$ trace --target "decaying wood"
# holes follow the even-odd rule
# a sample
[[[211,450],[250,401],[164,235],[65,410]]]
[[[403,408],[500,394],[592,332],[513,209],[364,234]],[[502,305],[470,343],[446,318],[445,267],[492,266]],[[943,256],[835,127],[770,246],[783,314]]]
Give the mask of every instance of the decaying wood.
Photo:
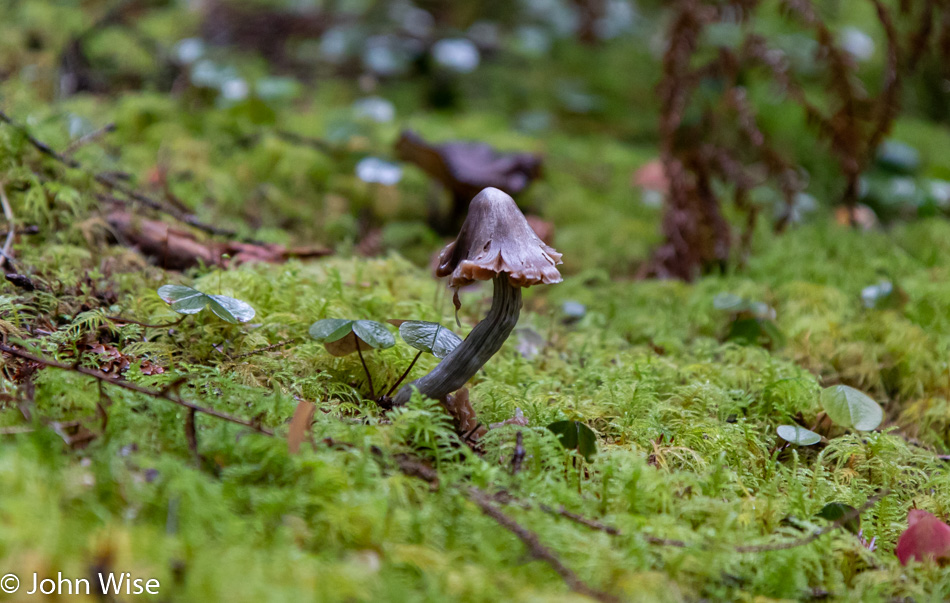
[[[107,222],[114,229],[120,240],[138,248],[143,254],[155,258],[156,262],[164,268],[182,270],[199,264],[223,266],[233,263],[263,262],[280,263],[291,257],[318,257],[328,255],[332,252],[324,248],[290,248],[277,244],[254,244],[230,241],[199,240],[193,232],[177,229],[164,222],[142,218],[125,211],[114,211],[107,216]]]

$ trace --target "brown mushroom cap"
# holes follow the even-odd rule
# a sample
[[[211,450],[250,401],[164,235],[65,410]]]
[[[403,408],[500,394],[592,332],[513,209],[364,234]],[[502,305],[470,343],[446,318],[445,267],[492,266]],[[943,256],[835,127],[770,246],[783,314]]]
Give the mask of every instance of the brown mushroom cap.
[[[458,288],[479,280],[490,280],[503,273],[507,274],[510,283],[515,286],[525,287],[537,284],[551,284],[561,282],[562,278],[555,266],[561,263],[561,254],[543,242],[532,229],[511,196],[498,189],[489,187],[484,189],[472,199],[466,219],[456,240],[446,246],[441,253],[436,273],[440,278],[451,274],[450,286]]]

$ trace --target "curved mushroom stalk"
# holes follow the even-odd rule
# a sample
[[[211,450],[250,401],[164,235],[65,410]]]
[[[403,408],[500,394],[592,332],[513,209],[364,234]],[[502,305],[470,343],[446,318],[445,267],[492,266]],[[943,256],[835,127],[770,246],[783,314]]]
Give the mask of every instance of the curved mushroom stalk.
[[[425,397],[441,400],[449,394],[462,388],[493,355],[497,353],[516,325],[519,317],[522,301],[520,288],[511,285],[506,274],[493,278],[494,288],[492,305],[486,317],[476,326],[465,340],[460,344],[427,375],[408,384],[399,391],[393,400],[396,405],[405,404],[410,398],[414,387]]]
[[[511,197],[498,189],[486,187],[471,202],[468,215],[458,237],[442,251],[436,275],[441,276],[451,275],[450,286],[457,288],[478,280],[492,279],[494,288],[492,305],[486,318],[477,325],[463,342],[427,375],[403,387],[392,402],[397,405],[407,403],[414,388],[426,397],[442,400],[449,394],[460,389],[501,347],[516,325],[521,309],[521,287],[561,282],[561,276],[556,267],[560,262],[561,255],[538,238]]]

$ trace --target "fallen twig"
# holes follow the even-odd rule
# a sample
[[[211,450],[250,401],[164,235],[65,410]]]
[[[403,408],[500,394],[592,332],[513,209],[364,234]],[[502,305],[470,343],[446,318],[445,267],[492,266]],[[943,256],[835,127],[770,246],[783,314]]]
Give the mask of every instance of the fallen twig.
[[[27,129],[9,116],[4,111],[0,110],[0,120],[20,132],[33,147],[43,154],[70,168],[80,170],[90,175],[96,182],[112,191],[120,193],[154,210],[165,213],[182,222],[211,234],[233,238],[254,244],[261,243],[251,238],[241,237],[234,231],[217,227],[200,221],[193,215],[181,212],[137,191],[118,180],[113,174],[102,172],[95,172],[83,166],[79,161],[58,152],[29,133]],[[109,196],[99,196],[100,200],[112,201],[120,203],[126,203],[121,199]]]
[[[603,602],[617,603],[620,599],[608,593],[595,589],[584,582],[571,569],[567,567],[553,551],[542,544],[538,536],[532,531],[522,526],[514,519],[503,512],[491,502],[491,497],[477,487],[472,487],[467,490],[469,500],[475,503],[485,515],[490,517],[503,527],[509,531],[525,544],[531,556],[548,564],[565,582],[571,590]]]
[[[131,319],[118,316],[106,316],[107,319],[114,322],[125,323],[138,325],[147,328],[166,328],[176,326],[185,320],[190,315],[184,315],[177,320],[168,323],[150,324]]]
[[[847,513],[827,526],[822,528],[803,538],[784,542],[768,543],[756,545],[735,546],[736,551],[742,553],[754,553],[789,549],[806,545],[816,540],[823,535],[839,529],[846,523],[853,520],[872,507],[891,491],[885,490],[869,498],[864,505]]]
[[[0,253],[0,268],[7,261],[13,269],[12,254],[12,246],[16,232],[14,216],[5,191],[5,183],[0,180],[0,205],[2,205],[2,210],[8,224],[8,230],[4,244]]]
[[[63,153],[64,156],[72,155],[73,153],[83,146],[100,138],[106,134],[116,131],[116,123],[110,123],[94,131],[82,136],[69,145]]]
[[[94,369],[83,367],[73,364],[66,364],[44,358],[5,344],[0,344],[0,351],[21,358],[35,362],[44,366],[75,372],[89,376],[108,384],[173,403],[191,410],[219,418],[228,422],[244,426],[266,435],[274,435],[273,431],[251,421],[211,408],[203,407],[187,401],[170,392],[174,385],[161,390],[154,390],[113,376]]]
[[[282,347],[286,345],[299,342],[297,339],[288,339],[290,340],[285,340],[247,352],[234,356],[230,358],[232,361],[248,357],[259,354]]]

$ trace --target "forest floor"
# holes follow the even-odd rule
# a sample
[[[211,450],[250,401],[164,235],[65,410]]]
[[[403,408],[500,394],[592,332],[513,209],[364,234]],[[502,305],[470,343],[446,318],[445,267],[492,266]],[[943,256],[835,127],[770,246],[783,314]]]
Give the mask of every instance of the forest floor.
[[[950,598],[950,569],[931,562],[902,566],[893,552],[912,508],[950,515],[950,221],[934,217],[866,231],[838,225],[826,211],[776,237],[765,222],[755,232],[746,264],[690,282],[635,280],[636,270],[659,240],[660,209],[641,202],[629,181],[634,170],[657,155],[655,142],[621,141],[605,132],[558,127],[530,134],[511,128],[509,117],[478,108],[457,115],[404,109],[400,125],[353,120],[354,89],[336,82],[263,108],[249,101],[225,107],[194,97],[134,91],[113,97],[82,95],[55,102],[25,74],[0,84],[0,108],[13,123],[0,123],[0,182],[17,235],[9,251],[17,277],[0,283],[0,332],[7,347],[0,392],[0,573],[14,573],[29,587],[33,575],[81,577],[108,570],[161,581],[159,601],[494,601],[899,600],[938,601]],[[544,155],[546,175],[524,196],[524,207],[554,225],[553,246],[564,255],[563,284],[528,288],[516,333],[468,386],[481,424],[500,424],[522,412],[527,423],[490,428],[477,454],[463,445],[439,404],[418,399],[389,412],[376,405],[358,356],[334,357],[307,335],[312,322],[326,318],[429,320],[465,334],[486,314],[491,284],[462,290],[458,330],[450,291],[431,275],[430,261],[446,241],[424,226],[428,203],[443,193],[409,165],[397,185],[369,184],[353,175],[357,156],[388,148],[404,125],[434,140],[475,139]],[[204,241],[208,234],[169,218],[179,203],[201,222],[235,231],[216,240],[327,247],[329,256],[270,262],[213,261],[175,272],[116,233],[115,212],[162,220]],[[243,300],[256,310],[251,322],[231,325],[206,310],[167,327],[179,318],[155,292],[169,282]],[[857,432],[822,421],[821,391],[835,385],[851,385],[881,403],[885,420],[873,431]],[[364,356],[377,389],[395,382],[416,352],[401,344]],[[734,337],[738,314],[723,307],[728,295],[768,305],[766,331],[753,342]],[[588,456],[562,448],[549,423],[577,420],[596,432],[596,452]],[[832,501],[860,510],[860,535],[817,515]],[[814,446],[787,445],[775,432],[783,423],[813,428],[823,439]],[[283,130],[326,140],[340,123],[355,128],[328,151],[279,134]],[[935,126],[928,135],[930,152],[949,147],[950,133]],[[360,255],[363,237],[377,226],[374,258]],[[424,354],[410,375],[421,376],[438,361]],[[906,119],[894,135],[919,134],[920,123]],[[310,431],[300,434],[298,418],[315,405]],[[128,193],[129,188],[162,206],[157,213]],[[520,440],[524,460],[512,463]]]

